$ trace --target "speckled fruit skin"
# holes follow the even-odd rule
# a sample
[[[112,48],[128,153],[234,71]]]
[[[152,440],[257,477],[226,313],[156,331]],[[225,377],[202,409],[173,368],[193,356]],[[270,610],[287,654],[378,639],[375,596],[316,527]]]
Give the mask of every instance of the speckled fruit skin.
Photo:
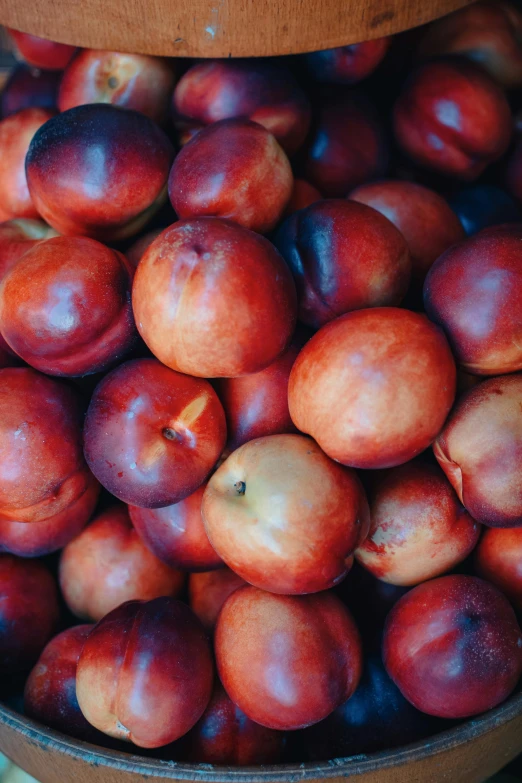
[[[387,52],[391,41],[391,37],[384,37],[350,45],[308,53],[303,57],[313,78],[320,82],[330,82],[344,84],[354,84],[366,78],[377,68]]]
[[[273,729],[289,730],[306,727],[321,720],[352,695],[356,688],[362,672],[362,652],[359,633],[349,612],[334,594],[326,592],[310,596],[280,596],[248,586],[237,590],[226,600],[218,619],[215,636],[215,650],[219,676],[230,698],[251,720]]]
[[[349,313],[323,327],[303,348],[292,369],[289,382],[289,408],[293,421],[299,430],[312,436],[330,457],[344,464],[362,468],[377,468],[392,467],[408,461],[428,447],[439,433],[450,410],[455,396],[456,368],[448,344],[441,330],[421,314],[395,308],[375,308]]]
[[[113,251],[95,240],[84,237],[55,237],[39,243],[29,249],[4,278],[0,285],[0,329],[9,346],[25,361],[36,369],[55,376],[80,376],[105,370],[122,359],[133,347],[138,337],[134,322],[131,303],[131,268],[123,254]]]
[[[141,259],[145,252],[155,239],[161,234],[164,229],[158,228],[147,232],[137,238],[125,252],[126,257],[133,268],[136,269]]]
[[[95,478],[91,475],[86,491],[62,511],[54,516],[31,524],[12,520],[0,520],[0,552],[6,552],[22,557],[40,557],[61,549],[81,532],[91,517],[97,503],[100,487]]]
[[[182,130],[186,127],[205,126],[227,118],[245,117],[263,126],[272,133],[287,154],[294,154],[303,144],[309,128],[311,111],[307,96],[289,71],[281,65],[266,59],[209,60],[198,63],[189,68],[179,81],[173,93],[174,122]]]
[[[94,519],[90,525],[64,548],[60,560],[59,578],[63,596],[71,612],[82,619],[96,622],[125,601],[134,600],[149,600],[167,595],[177,596],[183,587],[184,577],[182,573],[171,568],[159,560],[145,545],[134,529],[126,507],[122,503],[108,508]]]
[[[465,238],[464,230],[458,218],[445,199],[433,190],[413,182],[397,180],[385,180],[378,182],[365,184],[355,189],[350,195],[350,199],[367,205],[380,212],[397,227],[404,237],[410,250],[412,266],[412,277],[415,282],[422,283],[429,269],[438,257],[453,244]]]
[[[440,469],[432,464],[416,461],[394,468],[378,479],[369,496],[371,525],[369,535],[355,553],[357,560],[375,576],[387,582],[405,586],[415,585],[449,571],[468,556],[474,548],[480,535],[480,527],[463,508],[451,486]]]
[[[492,585],[478,578],[464,575],[451,575],[432,580],[416,587],[399,600],[388,616],[383,643],[383,660],[389,675],[407,699],[418,709],[431,715],[446,718],[464,718],[481,713],[501,703],[515,687],[522,671],[522,636],[513,610],[503,595]]]
[[[141,508],[137,506],[129,506],[129,513],[136,532],[150,551],[158,558],[171,567],[188,571],[207,571],[223,566],[222,560],[211,545],[205,530],[201,511],[202,499],[206,484],[204,484],[193,493],[183,500],[163,508],[155,509]]]
[[[157,748],[176,740],[190,730],[203,713],[210,699],[213,685],[213,666],[210,648],[201,624],[186,605],[176,599],[164,597],[147,602],[130,601],[117,608],[97,624],[86,641],[78,663],[76,693],[81,710],[91,724],[110,736],[129,741],[143,748]]]
[[[45,645],[56,631],[59,618],[58,593],[54,579],[43,564],[35,560],[24,560],[8,554],[0,554],[0,675],[5,676],[30,669],[36,661]]]
[[[375,210],[362,204],[342,199],[330,199],[317,202],[289,217],[277,232],[274,241],[292,272],[296,285],[299,303],[298,319],[307,325],[318,328],[348,311],[375,306],[398,305],[406,293],[410,281],[411,265],[409,251],[404,238],[392,223]]]
[[[365,493],[355,473],[331,461],[311,439],[301,435],[285,434],[268,436],[248,442],[231,454],[210,479],[203,498],[202,511],[206,529],[211,543],[227,565],[249,583],[268,591],[285,594],[304,594],[328,589],[342,580],[351,567],[353,552],[366,536],[369,528],[369,513]]]
[[[243,579],[228,568],[224,567],[217,570],[190,574],[188,582],[189,602],[190,607],[202,623],[209,635],[213,632],[220,611],[227,598],[238,588],[247,585]]]
[[[0,371],[0,521],[37,522],[54,516],[66,510],[86,492],[91,491],[93,479],[85,463],[82,450],[80,398],[70,388],[29,368],[6,368]]]
[[[30,144],[35,134],[55,114],[51,110],[39,108],[27,108],[0,121],[0,220],[5,221],[15,218],[30,218],[35,219],[39,217],[39,210],[29,191],[25,169],[25,162]]]
[[[61,70],[65,68],[76,51],[76,47],[67,44],[59,43],[30,34],[8,28],[8,31],[15,44],[18,54],[24,61],[33,66],[45,70]]]
[[[58,89],[61,78],[61,73],[37,70],[23,63],[13,69],[2,91],[0,98],[0,114],[4,118],[24,109],[31,108],[39,108],[51,110],[56,109]]]
[[[153,359],[139,359],[124,363],[106,376],[95,389],[86,417],[84,436],[86,460],[102,485],[124,502],[149,508],[168,506],[192,494],[203,482],[219,458],[226,441],[226,426],[224,412],[215,392],[207,381],[186,376],[171,370]]]
[[[292,193],[284,212],[284,218],[322,199],[322,195],[317,188],[305,180],[296,178],[298,179],[294,179]]]
[[[175,72],[171,61],[157,57],[100,50],[84,49],[79,52],[65,70],[60,86],[58,101],[58,107],[61,112],[83,104],[104,103],[138,111],[160,124],[165,122],[175,81]]]
[[[476,520],[489,527],[516,527],[522,524],[522,486],[520,480],[520,473],[522,466],[522,374],[515,374],[508,376],[491,378],[477,385],[461,396],[433,446],[434,454],[465,507]]]
[[[227,218],[244,227],[260,233],[266,233],[273,229],[281,217],[292,193],[293,177],[288,158],[271,133],[256,123],[239,119],[231,119],[218,122],[202,130],[184,146],[174,161],[169,177],[169,196],[173,207],[179,218],[194,218],[207,216]]]
[[[508,598],[517,610],[522,610],[522,528],[491,528],[485,530],[475,552],[475,568],[478,574],[501,590]]]
[[[248,718],[229,698],[221,684],[217,680],[210,702],[201,719],[186,737],[188,748],[186,755],[188,760],[193,763],[200,763],[239,766],[277,763],[282,754],[284,746],[284,733],[261,726]]]
[[[25,219],[14,219],[0,223],[0,282],[21,257],[25,253],[39,242],[56,236],[56,232],[41,220]]]
[[[419,41],[418,54],[423,57],[429,57],[452,54],[465,57],[480,64],[492,77],[506,88],[513,88],[522,85],[522,16],[513,3],[494,0],[487,0],[469,5],[430,24],[425,30]]]
[[[85,641],[94,625],[78,625],[67,629],[53,638],[46,646],[26,682],[24,693],[24,711],[27,716],[49,727],[81,740],[98,744],[103,743],[104,736],[90,725],[80,710],[76,696],[76,672],[78,660]]]
[[[133,307],[138,329],[145,342],[156,357],[174,370],[205,378],[230,377],[261,371],[288,348],[295,327],[297,306],[295,288],[290,272],[279,254],[268,240],[231,222],[215,218],[200,218],[175,223],[164,231],[151,245],[140,262],[133,284]]]
[[[225,410],[228,437],[227,446],[231,452],[244,443],[258,437],[297,431],[288,411],[288,383],[290,372],[300,350],[306,341],[306,337],[302,332],[294,337],[288,349],[266,368],[258,372],[234,378],[219,378],[214,385]]]
[[[522,347],[518,345],[522,330],[522,316],[520,305],[522,301],[522,227],[518,224],[489,228],[448,250],[433,266],[425,282],[424,301],[427,315],[444,329],[458,363],[468,372],[480,375],[500,375],[522,369]]]
[[[426,166],[446,175],[467,180],[476,179],[489,164],[500,158],[507,149],[511,138],[511,115],[508,102],[501,88],[479,67],[464,61],[442,60],[423,65],[411,74],[395,104],[394,113],[394,128],[397,141],[402,148],[416,163]]]
[[[371,107],[362,102],[357,94],[345,89],[325,94],[316,110],[316,117],[307,144],[303,169],[305,178],[326,197],[345,197],[350,190],[367,181],[383,175],[387,165],[387,144],[381,127]]]
[[[35,135],[29,147],[26,160],[27,181],[34,205],[43,218],[61,234],[87,236],[104,241],[120,239],[136,234],[165,200],[168,175],[173,156],[173,148],[165,133],[148,118],[137,112],[105,104],[89,104],[68,110],[49,121]]]
[[[320,761],[382,751],[413,742],[447,728],[447,724],[440,723],[415,709],[403,696],[388,676],[381,662],[380,653],[365,657],[362,677],[355,694],[323,721],[289,738],[290,743],[294,738],[309,760]]]

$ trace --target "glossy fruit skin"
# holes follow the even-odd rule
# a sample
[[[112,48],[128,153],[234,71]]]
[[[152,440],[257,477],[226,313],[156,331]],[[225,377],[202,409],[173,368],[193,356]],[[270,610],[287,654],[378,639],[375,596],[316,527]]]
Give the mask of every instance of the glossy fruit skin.
[[[169,196],[173,207],[179,218],[218,217],[229,219],[244,227],[260,233],[266,233],[273,229],[281,217],[292,193],[293,175],[287,156],[271,133],[256,123],[240,119],[221,120],[202,130],[182,148],[175,160],[169,176]]]
[[[85,641],[94,625],[78,625],[67,629],[56,636],[47,644],[27,679],[24,691],[24,711],[27,716],[49,727],[73,737],[92,743],[103,743],[104,736],[90,725],[80,710],[76,696],[76,672],[78,660]]]
[[[407,699],[418,709],[431,715],[446,718],[463,718],[481,713],[501,703],[513,690],[522,672],[522,636],[513,610],[504,596],[492,585],[478,578],[464,575],[452,575],[429,581],[413,589],[396,604],[387,619],[383,645],[383,660],[389,675]]]
[[[215,650],[219,676],[229,696],[251,720],[272,729],[289,730],[305,727],[321,720],[352,695],[356,688],[362,672],[362,652],[359,634],[350,613],[333,594],[326,592],[309,596],[282,596],[264,592],[250,585],[236,590],[225,602],[218,619],[215,635]]]
[[[475,552],[475,567],[477,574],[493,584],[505,594],[517,611],[522,610],[522,528],[490,528],[485,530]]]
[[[391,41],[391,37],[384,37],[350,45],[307,53],[304,57],[307,66],[310,73],[315,80],[322,82],[345,84],[354,84],[366,78],[378,67],[388,50]]]
[[[189,602],[190,607],[202,623],[209,635],[213,633],[220,610],[227,599],[237,588],[247,585],[245,581],[226,566],[217,570],[190,574],[188,582]]]
[[[38,219],[39,211],[29,192],[25,169],[25,162],[30,144],[35,134],[55,114],[51,110],[39,108],[27,108],[0,121],[0,220],[5,221],[15,218],[27,218]]]
[[[39,242],[56,236],[56,232],[41,220],[25,219],[14,219],[0,223],[0,282],[22,256]]]
[[[61,73],[52,71],[36,70],[24,64],[19,64],[12,71],[2,91],[0,99],[0,113],[3,119],[26,108],[38,108],[52,110],[56,110],[58,90],[61,78]]]
[[[423,315],[396,308],[374,308],[349,313],[324,326],[303,348],[291,371],[289,385],[289,408],[293,421],[299,430],[312,436],[330,457],[346,465],[368,469],[391,467],[407,462],[428,447],[439,433],[452,405],[455,394],[456,373],[454,361],[443,332]]]
[[[513,3],[486,0],[469,5],[430,24],[419,41],[418,54],[423,57],[429,57],[452,54],[464,57],[478,64],[503,86],[509,89],[522,85],[522,15]]]
[[[7,554],[0,554],[0,675],[5,676],[29,670],[33,666],[45,645],[57,630],[59,618],[58,593],[54,578],[43,564],[35,560],[26,560]]]
[[[314,761],[323,761],[355,755],[383,751],[416,741],[446,728],[447,724],[431,718],[415,709],[404,697],[386,673],[378,653],[365,658],[362,678],[354,694],[323,721],[299,733],[295,739],[305,751],[307,759]]]
[[[434,454],[465,507],[476,520],[489,527],[519,527],[522,523],[522,488],[519,480],[522,457],[522,423],[520,417],[520,404],[522,400],[522,374],[487,379],[461,396],[433,446]]]
[[[7,368],[0,371],[0,520],[10,520],[22,522],[36,522],[50,518],[66,510],[86,492],[92,491],[93,478],[84,460],[82,449],[80,398],[70,388],[29,368]]]
[[[505,225],[491,228],[448,250],[431,269],[424,286],[424,301],[427,315],[444,329],[457,361],[466,371],[480,375],[500,375],[522,369],[522,348],[518,348],[518,337],[522,328],[522,317],[519,313],[519,304],[522,300],[522,272],[520,268],[522,229],[520,225]]]
[[[440,469],[433,464],[414,461],[393,469],[377,480],[370,494],[370,533],[356,552],[356,559],[375,576],[387,582],[405,586],[418,584],[450,570],[469,555],[477,543],[480,533],[480,526],[464,509],[451,486]]]
[[[149,508],[168,506],[192,494],[203,482],[219,458],[226,441],[226,426],[224,412],[215,392],[207,381],[176,373],[153,359],[139,359],[124,363],[107,375],[95,389],[86,417],[84,433],[85,454],[87,462],[103,486],[124,502]]]
[[[131,268],[123,255],[88,237],[55,237],[39,243],[26,252],[24,256],[3,279],[0,288],[0,329],[8,344],[19,356],[36,369],[55,376],[80,376],[106,370],[125,356],[138,341],[131,305]]]
[[[412,73],[405,85],[395,105],[394,112],[394,129],[398,144],[416,163],[435,170],[442,174],[466,180],[475,180],[488,165],[502,156],[507,149],[511,138],[511,114],[505,95],[495,81],[478,67],[468,62],[450,59],[427,63]]]
[[[284,213],[284,217],[291,215],[295,212],[305,208],[311,204],[322,199],[322,195],[316,187],[303,179],[294,179],[292,193],[288,202]]]
[[[284,733],[261,726],[248,718],[229,698],[218,680],[215,685],[212,697],[202,717],[186,738],[188,749],[186,756],[188,761],[196,763],[242,766],[277,763],[282,755],[285,737]]]
[[[67,65],[76,51],[76,47],[66,44],[56,42],[30,34],[8,28],[9,33],[14,42],[20,57],[31,66],[45,70],[63,70]]]
[[[0,520],[0,553],[5,552],[22,557],[32,558],[47,555],[63,548],[81,532],[91,517],[97,503],[100,490],[100,486],[92,474],[86,491],[62,511],[52,517],[31,524],[12,520]]]
[[[382,128],[372,108],[362,101],[358,95],[349,90],[345,89],[328,92],[322,96],[321,101],[316,110],[316,117],[307,143],[303,168],[304,177],[327,198],[344,197],[354,188],[367,181],[383,175],[387,166],[387,145]]]
[[[458,218],[445,199],[433,190],[413,182],[397,180],[384,180],[379,182],[363,184],[350,193],[350,199],[367,205],[380,212],[394,224],[404,237],[410,251],[412,266],[412,278],[417,283],[422,283],[429,269],[439,256],[452,245],[464,239],[466,235]]]
[[[186,733],[202,715],[210,699],[213,685],[213,666],[211,652],[202,626],[187,606],[176,599],[164,597],[145,602],[130,601],[117,608],[99,622],[88,637],[78,663],[76,693],[81,710],[92,725],[110,736],[126,740],[145,748],[157,748],[174,741]]]
[[[196,64],[189,68],[179,81],[173,93],[174,123],[181,129],[208,125],[224,119],[245,117],[263,126],[274,136],[285,151],[290,155],[296,152],[304,143],[310,124],[310,105],[307,97],[290,72],[283,66],[267,59],[207,60]]]
[[[468,237],[486,228],[499,224],[522,222],[522,212],[510,195],[500,188],[494,185],[484,184],[478,184],[463,189],[454,194],[450,200],[450,204],[453,210],[457,215]]]
[[[173,148],[165,133],[148,118],[137,112],[104,104],[91,104],[76,107],[60,114],[38,131],[31,142],[26,160],[26,172],[29,189],[34,205],[43,218],[61,234],[90,237],[104,241],[121,239],[137,233],[164,201],[168,174],[173,156]],[[104,163],[110,160],[109,169]]]
[[[95,518],[90,525],[64,548],[60,560],[59,576],[62,594],[71,612],[81,619],[97,622],[114,609],[129,600],[149,600],[163,596],[177,596],[183,587],[184,575],[164,564],[146,547],[133,528],[127,509],[122,503],[110,507]]]
[[[342,580],[352,565],[352,553],[367,535],[369,520],[368,506],[364,491],[355,473],[331,461],[312,440],[301,435],[285,434],[259,438],[240,447],[220,466],[210,479],[203,498],[202,511],[206,529],[211,543],[227,565],[247,582],[270,592],[285,594],[305,594],[328,589]]]
[[[404,238],[391,222],[366,205],[342,199],[330,199],[317,202],[287,218],[273,239],[293,274],[298,294],[300,321],[316,329],[348,311],[376,306],[398,305],[406,293],[410,280],[411,266],[410,255]]]
[[[201,510],[202,499],[206,484],[202,484],[195,492],[177,503],[162,508],[152,509],[129,505],[129,514],[136,532],[147,547],[155,556],[172,568],[193,572],[198,571],[207,571],[223,566],[222,560],[211,545],[205,530]]]
[[[288,349],[266,368],[258,372],[234,378],[222,378],[215,381],[215,388],[223,405],[227,421],[228,449],[232,451],[246,442],[266,435],[287,433],[296,431],[288,410],[288,382],[291,369],[299,352],[306,340],[306,335],[300,331],[293,339]]]
[[[137,111],[145,115],[159,124],[163,124],[167,116],[170,99],[175,82],[174,68],[169,60],[151,56],[90,49],[80,50],[65,70],[60,86],[58,105],[60,112],[85,104],[103,103]]]
[[[200,218],[180,221],[167,228],[151,245],[140,262],[133,284],[133,307],[138,330],[155,357],[174,370],[205,378],[230,377],[257,372],[268,366],[288,347],[295,327],[297,306],[295,288],[291,275],[282,258],[268,240],[229,221],[215,218]]]

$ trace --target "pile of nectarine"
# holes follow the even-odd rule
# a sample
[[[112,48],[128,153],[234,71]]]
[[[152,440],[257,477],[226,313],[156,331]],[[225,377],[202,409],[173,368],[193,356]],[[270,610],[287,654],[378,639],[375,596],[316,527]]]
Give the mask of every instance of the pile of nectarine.
[[[0,463],[0,684],[25,681],[24,710],[35,721],[89,742],[196,762],[247,765],[365,753],[410,742],[497,706],[515,690],[522,672],[522,359],[522,124],[522,14],[508,3],[484,0],[414,33],[283,59],[179,62],[149,56],[76,49],[12,31],[20,60],[0,98]]]

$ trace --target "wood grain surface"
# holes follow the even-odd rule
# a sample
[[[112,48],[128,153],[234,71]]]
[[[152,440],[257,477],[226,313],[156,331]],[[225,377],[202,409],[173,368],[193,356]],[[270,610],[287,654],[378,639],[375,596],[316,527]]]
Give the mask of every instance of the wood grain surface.
[[[358,783],[482,783],[522,751],[522,694],[518,694],[496,710],[423,742],[398,750],[320,764],[286,765],[241,769],[182,764],[138,757],[107,750],[76,741],[50,730],[0,705],[0,750],[17,764],[43,783],[138,783],[159,779],[173,783],[192,781],[199,783],[295,783],[299,781],[339,783],[348,777]]]
[[[20,0],[0,0],[0,23],[47,38],[80,46],[172,56],[197,57],[258,56],[295,53],[333,47],[382,36],[419,25],[468,4],[472,0],[123,0]]]

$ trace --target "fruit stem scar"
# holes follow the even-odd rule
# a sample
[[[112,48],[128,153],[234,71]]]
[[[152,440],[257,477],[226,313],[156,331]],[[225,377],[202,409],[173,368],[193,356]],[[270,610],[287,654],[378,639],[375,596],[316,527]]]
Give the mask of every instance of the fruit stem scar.
[[[110,76],[108,80],[108,85],[111,89],[115,89],[118,85],[118,79],[114,76]]]
[[[244,495],[246,490],[246,483],[243,481],[238,481],[234,483],[234,489],[236,490],[236,494],[239,495]]]
[[[174,441],[173,440],[178,440],[178,435],[176,431],[170,427],[164,427],[162,431],[162,435],[168,440]]]

